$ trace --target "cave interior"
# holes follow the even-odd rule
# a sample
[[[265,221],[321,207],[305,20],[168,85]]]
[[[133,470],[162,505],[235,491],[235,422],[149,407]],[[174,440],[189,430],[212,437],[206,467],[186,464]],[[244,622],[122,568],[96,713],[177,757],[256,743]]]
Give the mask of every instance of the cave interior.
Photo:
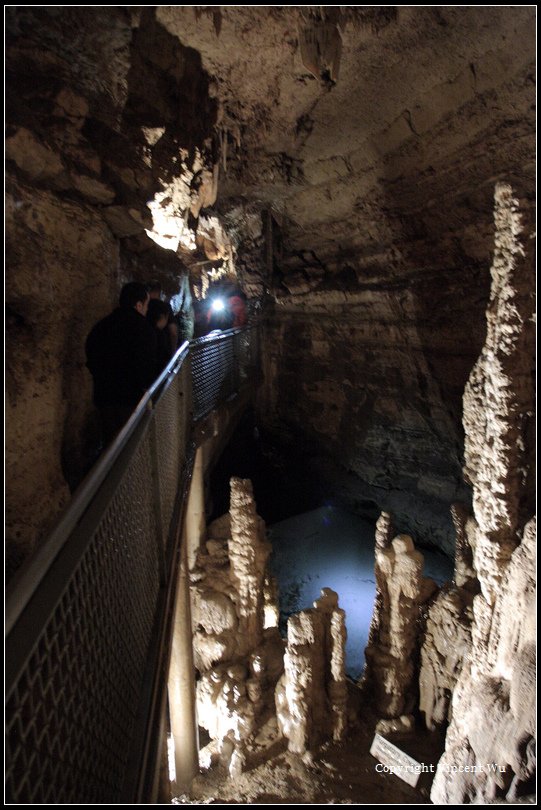
[[[158,279],[169,298],[189,285],[196,315],[227,282],[239,285],[260,336],[260,381],[223,454],[206,475],[207,550],[194,563],[194,639],[198,705],[208,761],[186,801],[287,802],[462,803],[517,800],[532,793],[535,770],[535,439],[534,434],[535,8],[531,6],[295,6],[157,7],[7,6],[6,10],[6,364],[6,564],[8,580],[33,556],[97,459],[100,439],[83,345],[91,327],[115,307],[123,283]],[[348,642],[360,663],[354,674],[343,661],[347,618],[338,588],[325,581],[325,568],[355,566],[347,556],[357,541],[359,555],[369,550],[367,610],[364,632],[348,630]],[[433,782],[422,793],[389,774],[375,773],[369,750],[374,731],[419,742],[412,755],[439,763]],[[281,614],[282,633],[253,625],[237,557],[243,519],[249,528],[261,610]],[[274,543],[278,578],[291,574],[290,548],[314,526],[291,523],[301,516],[316,522],[317,540],[298,548],[307,566],[278,598],[265,565]],[[256,653],[265,632],[268,678],[262,691]],[[224,709],[224,695],[237,689],[243,709]],[[323,572],[309,574],[315,541]],[[427,560],[440,558],[442,574],[426,571]],[[354,534],[341,552],[339,527]]]

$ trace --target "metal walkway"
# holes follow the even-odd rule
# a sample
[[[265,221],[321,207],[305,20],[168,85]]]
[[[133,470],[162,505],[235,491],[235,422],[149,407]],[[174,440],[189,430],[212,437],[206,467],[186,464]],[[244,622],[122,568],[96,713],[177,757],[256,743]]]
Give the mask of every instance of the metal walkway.
[[[15,576],[8,589],[6,604],[6,798],[7,804],[147,803],[158,771],[171,634],[172,606],[179,563],[182,515],[193,467],[192,425],[234,394],[253,376],[257,365],[257,332],[255,327],[212,335],[184,344],[140,403],[131,418],[79,488],[54,531]]]

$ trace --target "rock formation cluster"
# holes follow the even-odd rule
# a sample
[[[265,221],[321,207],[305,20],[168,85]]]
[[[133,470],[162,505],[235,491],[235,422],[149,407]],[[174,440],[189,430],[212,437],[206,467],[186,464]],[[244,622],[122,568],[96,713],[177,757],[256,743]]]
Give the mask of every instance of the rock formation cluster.
[[[232,776],[243,771],[248,751],[252,750],[263,728],[275,738],[281,734],[286,738],[290,752],[302,755],[313,751],[326,739],[343,740],[347,729],[347,691],[345,673],[345,612],[339,608],[337,594],[326,587],[312,608],[295,614],[288,619],[287,647],[281,639],[277,627],[276,585],[265,569],[271,546],[265,540],[265,524],[257,514],[250,480],[231,478],[230,512],[209,525],[205,549],[200,550],[190,574],[194,657],[199,676],[197,683],[197,712],[199,725],[205,728],[213,741],[214,750],[228,766]]]
[[[347,691],[345,675],[345,643],[346,637],[345,612],[338,607],[338,595],[330,589],[324,587],[320,598],[315,601],[312,609],[301,611],[288,619],[287,645],[284,657],[284,672],[276,688],[276,706],[279,729],[288,740],[288,748],[292,753],[303,754],[314,749],[327,737],[336,740],[343,740],[347,730]]]
[[[433,597],[424,613],[420,648],[419,705],[428,729],[447,728],[445,750],[437,768],[430,798],[437,804],[459,804],[517,798],[532,791],[536,765],[534,716],[535,688],[535,524],[532,479],[534,466],[532,433],[534,333],[533,328],[533,250],[529,208],[521,204],[508,184],[500,183],[495,190],[495,242],[485,344],[469,378],[464,394],[465,476],[473,487],[473,517],[460,502],[450,507],[456,538],[454,578]],[[376,602],[367,651],[368,679],[376,693],[380,713],[396,718],[404,709],[404,684],[411,687],[414,663],[415,603],[400,601],[406,596],[419,598],[420,561],[400,537],[394,539],[390,515],[381,514],[376,533]],[[398,730],[395,723],[380,724],[380,732]],[[401,573],[398,564],[404,553],[410,556]],[[416,696],[410,693],[410,710]]]

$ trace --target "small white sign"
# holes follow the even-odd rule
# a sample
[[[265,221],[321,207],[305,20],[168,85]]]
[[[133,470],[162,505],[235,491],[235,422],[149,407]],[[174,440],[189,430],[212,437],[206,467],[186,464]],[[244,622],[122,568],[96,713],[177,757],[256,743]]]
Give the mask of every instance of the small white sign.
[[[370,751],[370,754],[378,759],[381,765],[376,767],[379,772],[394,774],[413,787],[416,787],[420,774],[431,769],[430,767],[418,762],[376,732]]]

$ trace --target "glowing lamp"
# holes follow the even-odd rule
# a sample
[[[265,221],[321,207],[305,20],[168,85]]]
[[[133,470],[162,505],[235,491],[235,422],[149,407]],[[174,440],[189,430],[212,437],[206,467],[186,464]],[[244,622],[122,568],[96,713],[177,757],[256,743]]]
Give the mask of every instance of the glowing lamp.
[[[225,304],[222,298],[214,298],[211,304],[211,307],[212,311],[217,312],[222,312],[225,308]]]

